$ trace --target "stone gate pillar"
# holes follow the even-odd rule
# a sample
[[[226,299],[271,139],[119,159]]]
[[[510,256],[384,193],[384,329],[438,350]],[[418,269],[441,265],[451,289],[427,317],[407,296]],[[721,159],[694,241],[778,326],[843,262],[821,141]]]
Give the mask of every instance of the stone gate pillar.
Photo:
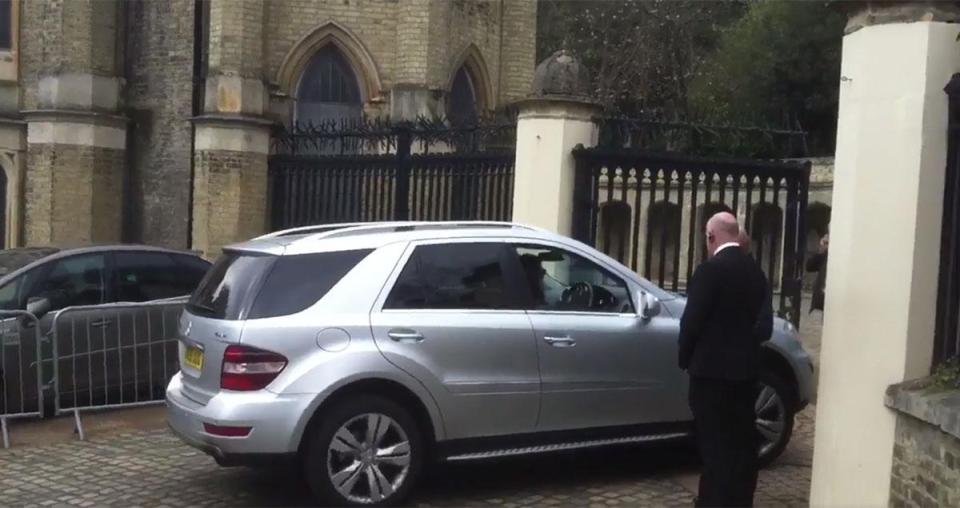
[[[578,145],[593,146],[597,143],[598,129],[593,117],[600,111],[598,107],[588,99],[589,80],[582,65],[573,57],[564,51],[559,51],[540,63],[536,69],[530,97],[518,103],[519,111],[517,134],[513,209],[513,221],[539,227],[565,235],[571,235],[575,163],[571,150]]]
[[[119,114],[121,85],[116,58],[118,3],[114,0],[72,0],[68,2],[25,2],[21,3],[23,24],[44,33],[22,37],[22,63],[24,75],[23,115],[27,123],[27,157],[25,181],[25,243],[29,245],[51,245],[68,246],[121,241],[122,231],[127,124],[126,118]]]
[[[263,80],[262,61],[264,0],[212,0],[210,6],[209,67],[205,87],[204,114],[194,120],[194,159],[192,248],[211,258],[217,256],[224,245],[265,233],[267,226],[267,164],[270,124],[263,116],[268,108],[268,94]]]
[[[960,71],[959,9],[954,2],[856,2],[843,41],[835,177],[817,408],[811,506],[887,506],[895,441],[895,414],[883,405],[886,386],[929,374],[932,355],[947,144],[948,98],[943,89],[953,73]]]

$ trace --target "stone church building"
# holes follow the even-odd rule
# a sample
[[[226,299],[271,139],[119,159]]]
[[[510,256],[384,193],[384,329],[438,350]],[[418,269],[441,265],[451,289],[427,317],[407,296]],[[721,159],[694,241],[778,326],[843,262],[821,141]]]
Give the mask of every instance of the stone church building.
[[[262,233],[268,224],[266,200],[268,155],[272,128],[290,123],[389,115],[392,119],[410,119],[420,115],[466,119],[496,110],[528,93],[535,65],[536,0],[0,0],[0,202],[3,245],[76,245],[125,241],[197,249],[212,255],[223,244]]]

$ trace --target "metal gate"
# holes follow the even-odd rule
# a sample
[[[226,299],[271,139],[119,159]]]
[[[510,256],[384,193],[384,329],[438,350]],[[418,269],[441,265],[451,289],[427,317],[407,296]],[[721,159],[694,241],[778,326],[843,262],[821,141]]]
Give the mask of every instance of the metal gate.
[[[960,173],[960,93],[960,74],[954,74],[945,89],[949,99],[947,151],[943,209],[943,219],[941,233],[941,246],[933,360],[936,364],[960,357]]]
[[[736,214],[751,236],[754,254],[779,297],[779,314],[799,326],[803,256],[803,237],[810,171],[809,163],[698,157],[640,150],[577,147],[574,151],[576,163],[573,227],[574,237],[598,248],[667,290],[682,292],[697,265],[706,258],[705,225],[710,216],[724,210]]]
[[[276,133],[269,168],[271,223],[273,230],[324,223],[401,220],[509,220],[512,215],[515,123],[499,122],[456,129],[439,122],[421,120],[401,124],[374,121],[316,126],[296,126],[293,130]]]

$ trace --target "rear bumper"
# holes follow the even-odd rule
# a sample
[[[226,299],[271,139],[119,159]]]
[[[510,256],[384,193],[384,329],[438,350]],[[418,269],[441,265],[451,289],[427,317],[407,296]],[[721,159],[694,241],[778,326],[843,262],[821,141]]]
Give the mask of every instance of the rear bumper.
[[[244,466],[256,466],[285,465],[294,463],[297,459],[297,453],[226,453],[215,445],[198,440],[191,436],[181,433],[178,429],[168,422],[169,427],[173,433],[185,443],[204,452],[214,458],[218,465],[225,467]]]
[[[263,391],[246,393],[236,392],[224,392],[216,395],[205,404],[201,404],[186,397],[182,391],[182,374],[178,373],[171,379],[166,392],[167,417],[169,427],[182,441],[212,456],[222,465],[249,465],[266,464],[289,460],[297,454],[300,436],[296,432],[298,421],[306,416],[312,397],[308,395],[294,396],[279,395]],[[251,428],[250,434],[243,437],[225,437],[208,434],[204,429],[204,423],[223,426],[242,426]]]

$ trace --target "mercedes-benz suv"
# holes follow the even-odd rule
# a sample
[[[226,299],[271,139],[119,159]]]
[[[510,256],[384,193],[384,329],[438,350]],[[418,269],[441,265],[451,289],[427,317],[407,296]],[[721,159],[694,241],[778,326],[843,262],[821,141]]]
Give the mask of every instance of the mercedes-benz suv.
[[[600,252],[568,238],[522,225],[495,223],[384,223],[283,231],[227,248],[192,296],[180,322],[180,371],[167,386],[169,425],[184,441],[209,453],[222,465],[255,464],[275,459],[297,460],[317,498],[335,504],[388,504],[400,501],[413,487],[424,465],[431,461],[458,461],[687,438],[691,431],[686,375],[677,367],[678,325],[685,299],[661,289]],[[777,318],[773,335],[764,347],[764,368],[756,405],[756,425],[763,438],[759,452],[765,462],[776,458],[790,439],[794,414],[812,398],[812,365],[790,324]]]

